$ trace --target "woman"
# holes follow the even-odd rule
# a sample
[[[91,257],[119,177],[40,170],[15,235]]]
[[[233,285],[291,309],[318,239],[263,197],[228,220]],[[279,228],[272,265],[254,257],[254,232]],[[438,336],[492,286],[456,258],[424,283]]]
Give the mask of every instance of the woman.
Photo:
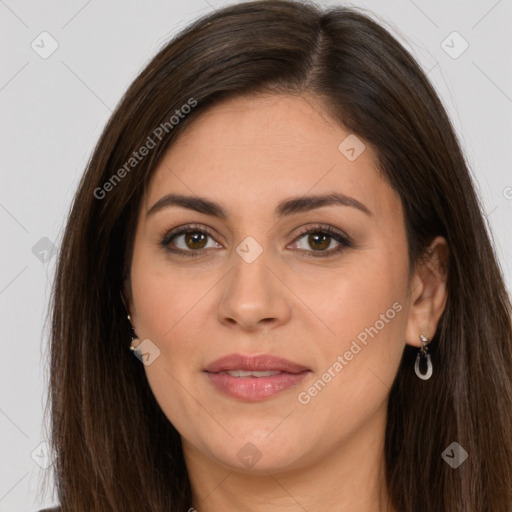
[[[57,489],[62,511],[304,510],[509,512],[512,507],[512,336],[509,301],[464,158],[446,112],[418,64],[384,28],[356,10],[338,6],[325,11],[313,5],[286,1],[247,2],[217,11],[197,21],[166,45],[132,84],[104,130],[80,184],[65,230],[54,288],[51,351],[51,415]]]

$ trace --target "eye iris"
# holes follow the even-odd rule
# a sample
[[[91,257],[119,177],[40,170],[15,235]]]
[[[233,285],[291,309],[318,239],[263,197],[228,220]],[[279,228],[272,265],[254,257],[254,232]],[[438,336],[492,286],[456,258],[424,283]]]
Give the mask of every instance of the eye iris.
[[[313,233],[308,236],[308,242],[314,250],[319,250],[327,248],[329,246],[329,242],[330,236],[326,234],[318,233]]]
[[[206,236],[208,236],[203,233],[197,232],[190,232],[185,234],[185,242],[188,248],[193,249],[200,249],[204,247],[206,240]]]

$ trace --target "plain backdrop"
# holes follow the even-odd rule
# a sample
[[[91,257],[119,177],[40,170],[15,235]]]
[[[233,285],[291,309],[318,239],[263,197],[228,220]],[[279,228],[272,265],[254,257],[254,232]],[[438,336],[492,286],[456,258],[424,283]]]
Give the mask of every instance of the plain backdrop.
[[[46,449],[42,415],[46,399],[46,361],[47,335],[44,327],[56,258],[66,215],[78,181],[102,129],[126,88],[145,64],[169,38],[195,18],[228,3],[214,0],[163,1],[87,0],[32,2],[25,0],[0,0],[0,161],[1,177],[0,200],[0,336],[2,347],[0,383],[0,512],[29,512],[57,502],[50,493],[42,500],[37,494],[43,473],[51,470],[51,455]],[[510,151],[512,140],[512,78],[510,52],[512,45],[512,0],[386,0],[367,0],[347,4],[370,10],[415,56],[440,95],[460,139],[477,186],[508,287],[512,289],[512,239],[510,231],[512,212],[512,177]],[[327,6],[342,2],[319,2]]]

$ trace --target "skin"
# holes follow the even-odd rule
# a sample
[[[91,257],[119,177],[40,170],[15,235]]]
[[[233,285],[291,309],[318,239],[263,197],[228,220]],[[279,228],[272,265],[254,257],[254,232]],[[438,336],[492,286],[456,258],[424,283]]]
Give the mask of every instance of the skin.
[[[447,259],[446,241],[439,236],[431,244],[431,258],[417,267],[410,280],[404,218],[400,198],[376,169],[376,156],[370,145],[352,162],[337,147],[351,133],[328,117],[311,96],[262,95],[229,99],[203,112],[174,143],[151,178],[138,218],[130,277],[125,293],[137,339],[150,339],[161,353],[145,370],[152,390],[165,415],[180,433],[194,497],[192,505],[200,512],[247,510],[287,510],[367,512],[394,510],[385,506],[387,494],[384,478],[384,436],[388,395],[406,344],[420,347],[419,334],[432,338],[446,302],[446,279],[440,269]],[[275,354],[308,367],[311,371],[300,385],[259,402],[248,402],[223,395],[210,384],[203,371],[210,362],[228,354]],[[300,403],[297,396],[320,379],[365,328],[372,326],[397,302],[402,308],[307,404]],[[189,257],[167,252],[159,242],[171,229],[193,222],[214,231],[201,255]],[[292,197],[337,192],[355,198],[370,210],[370,215],[350,206],[331,205],[277,219],[275,212],[278,202]],[[222,219],[174,205],[148,215],[148,209],[168,193],[200,196],[223,204],[228,218]],[[325,257],[307,257],[307,254],[331,251],[340,245],[334,238],[319,248],[297,229],[327,224],[349,235],[354,245]],[[256,260],[248,264],[235,250],[247,236],[253,237],[264,250]],[[248,443],[254,444],[261,459],[248,468],[236,454]],[[170,244],[190,253],[198,248],[182,234]]]

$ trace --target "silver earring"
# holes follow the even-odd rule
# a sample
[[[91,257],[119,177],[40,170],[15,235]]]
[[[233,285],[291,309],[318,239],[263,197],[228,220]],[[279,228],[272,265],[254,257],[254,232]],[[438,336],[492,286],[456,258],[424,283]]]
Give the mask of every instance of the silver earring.
[[[429,341],[427,337],[422,334],[419,336],[422,346],[419,350],[416,359],[414,367],[416,375],[422,380],[426,380],[430,379],[433,373],[433,368],[430,355],[428,352],[428,345]],[[425,358],[427,365],[427,370],[425,374],[422,374],[420,370],[420,360]]]
[[[133,326],[131,326],[132,330],[132,337],[130,347],[129,347],[131,351],[135,351],[137,347],[136,348],[133,344],[134,341],[139,341],[137,336],[134,330]],[[131,319],[130,315],[127,315],[127,317],[131,325]]]

